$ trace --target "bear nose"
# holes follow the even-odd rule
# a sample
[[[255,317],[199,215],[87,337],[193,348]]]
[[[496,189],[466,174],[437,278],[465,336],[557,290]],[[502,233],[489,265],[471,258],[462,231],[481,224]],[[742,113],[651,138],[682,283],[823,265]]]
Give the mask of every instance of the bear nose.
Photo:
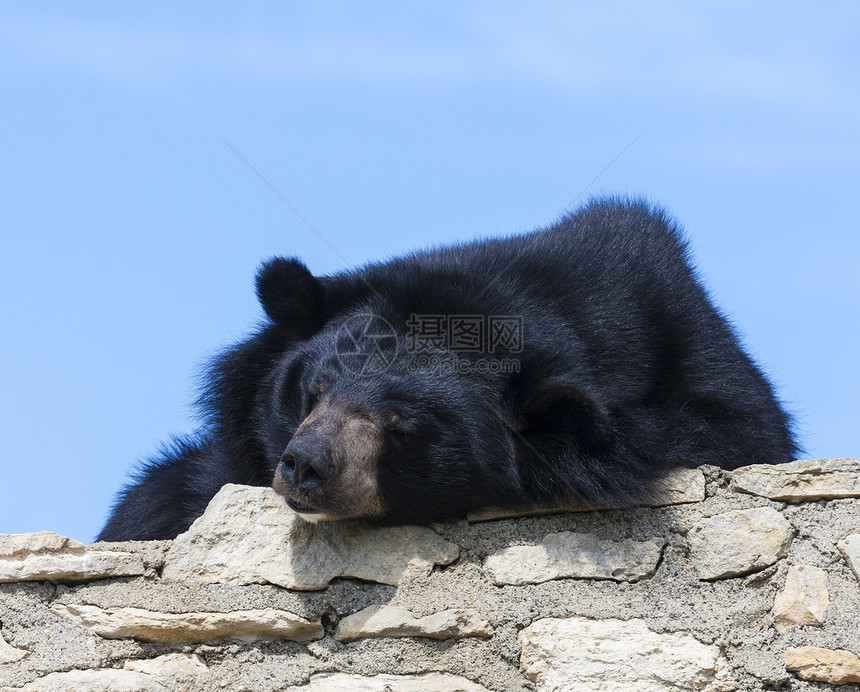
[[[298,437],[290,442],[286,448],[280,460],[280,471],[283,478],[287,481],[291,481],[294,487],[302,491],[309,491],[321,486],[331,477],[333,470],[330,464],[326,461],[323,446],[313,439]]]

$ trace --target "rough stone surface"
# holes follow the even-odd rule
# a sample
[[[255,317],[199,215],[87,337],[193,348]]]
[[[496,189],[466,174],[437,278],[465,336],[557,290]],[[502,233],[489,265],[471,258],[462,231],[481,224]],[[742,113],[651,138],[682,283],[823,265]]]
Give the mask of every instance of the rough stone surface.
[[[86,545],[76,540],[47,531],[42,531],[37,533],[15,534],[6,534],[0,535],[0,558],[22,558],[30,555],[64,553],[76,553],[83,554],[86,550]]]
[[[860,534],[853,534],[838,542],[838,548],[853,571],[856,577],[860,580]]]
[[[28,653],[26,650],[20,649],[12,646],[7,643],[0,633],[0,664],[12,663],[20,660],[25,657]]]
[[[489,623],[473,609],[451,609],[416,619],[413,613],[404,608],[395,606],[375,605],[343,618],[338,625],[334,637],[339,640],[347,642],[367,637],[427,637],[435,639],[447,639],[473,636],[488,637],[493,633]]]
[[[351,522],[308,523],[287,507],[282,498],[269,488],[226,485],[213,499],[202,517],[175,540],[165,559],[164,578],[174,580],[197,579],[211,583],[270,583],[293,589],[312,590],[325,588],[335,577],[353,577],[396,586],[406,574],[429,574],[435,564],[448,564],[458,557],[459,549],[426,527],[408,526],[377,528]]]
[[[777,510],[769,507],[730,511],[713,516],[701,522],[693,528],[689,535],[691,550],[691,558],[701,579],[717,579],[733,577],[764,569],[784,555],[794,535],[791,525]]]
[[[838,685],[849,683],[860,683],[860,657],[851,652],[843,650],[831,650],[809,646],[790,648],[785,651],[785,665],[787,670],[798,674],[801,679]]]
[[[566,577],[581,578],[610,579],[621,581],[634,581],[652,575],[656,569],[665,542],[661,539],[612,541],[602,539],[592,534],[563,532],[547,535],[538,546],[511,546],[488,556],[484,566],[496,585],[510,584],[514,585],[535,584]]]
[[[705,498],[705,477],[701,469],[694,469],[678,468],[665,475],[655,483],[654,490],[650,498],[642,503],[645,507],[658,507],[695,502],[702,502]]]
[[[734,490],[769,498],[775,500],[793,502],[826,499],[860,497],[860,461],[849,457],[835,459],[823,459],[808,461],[799,461],[778,465],[753,465],[736,469],[732,476],[732,486]]]
[[[317,675],[313,676],[307,685],[289,687],[284,692],[489,692],[486,688],[462,677],[435,673],[402,676],[381,674],[372,677],[339,673]]]
[[[143,561],[140,555],[130,553],[89,549],[81,542],[50,532],[45,531],[36,533],[0,535],[0,583],[34,580],[73,581],[86,581],[111,576],[131,576],[144,574],[145,570]]]
[[[51,673],[19,688],[4,687],[1,692],[10,692],[14,690],[22,692],[168,692],[169,688],[164,685],[154,676],[140,672],[121,669],[76,670],[64,672]]]
[[[124,670],[140,673],[153,677],[169,691],[184,692],[192,688],[212,689],[208,679],[209,670],[202,658],[194,654],[167,654],[153,659],[125,661]]]
[[[395,586],[351,577],[334,578],[326,588],[307,592],[263,582],[249,583],[163,578],[162,569],[171,541],[81,544],[50,534],[41,538],[44,555],[64,550],[78,555],[91,551],[136,554],[143,559],[145,574],[76,582],[28,581],[0,584],[0,630],[7,643],[27,656],[0,665],[0,688],[61,689],[148,689],[199,692],[283,692],[290,689],[320,692],[330,685],[396,691],[406,684],[444,690],[441,680],[493,692],[546,692],[557,679],[559,692],[597,689],[638,691],[650,685],[671,692],[693,688],[713,692],[736,684],[737,692],[819,692],[825,689],[860,690],[858,682],[833,689],[786,670],[785,650],[807,646],[859,655],[860,582],[849,566],[860,536],[860,497],[786,503],[731,490],[732,471],[702,466],[707,496],[699,502],[652,508],[559,513],[476,523],[453,519],[416,534],[418,546],[410,546],[407,533],[392,555],[426,555],[425,539],[457,546],[460,558],[448,565],[404,570]],[[497,585],[484,567],[488,557],[515,546],[540,547],[545,536],[567,533],[588,535],[606,546],[655,540],[665,543],[653,575],[632,582],[593,578],[561,579],[518,585]],[[133,638],[108,639],[63,614],[58,605],[83,609],[92,606],[111,613],[134,607],[154,614],[160,625],[189,613],[235,615],[236,611],[286,611],[325,628],[323,637],[305,643],[273,638],[263,641],[151,642]],[[702,580],[697,570],[700,553],[693,549],[696,528],[737,512],[762,511],[765,520],[779,514],[797,531],[782,560],[739,578]],[[372,605],[406,609],[423,627],[445,611],[474,611],[491,626],[490,636],[467,636],[438,640],[425,636],[367,636],[348,642],[335,639],[336,628]],[[592,632],[595,648],[542,659],[549,661],[539,682],[528,678],[520,667],[523,645],[517,635],[542,620],[574,618],[605,625],[608,635]],[[822,626],[776,626],[773,606],[798,565],[825,571],[829,601]],[[360,540],[322,532],[304,543],[324,557],[334,551],[338,565],[360,557]],[[663,681],[652,667],[663,657],[673,659],[676,636],[704,657],[716,655],[718,673],[698,673],[710,664],[689,665],[683,656]],[[209,669],[155,675],[146,667],[161,663],[167,653],[199,655]],[[7,558],[29,552],[33,537],[0,538]],[[242,548],[240,528],[212,543],[213,555]],[[239,494],[237,506],[222,504],[212,524],[252,510]],[[257,524],[284,522],[262,508],[254,520],[242,519],[253,533]],[[267,550],[264,537],[251,551],[263,551],[261,563],[283,555],[283,549]],[[567,671],[580,664],[587,653],[580,684],[565,684]],[[704,555],[728,550],[723,541],[704,543]],[[650,641],[655,636],[660,643],[627,650],[628,641]],[[343,527],[356,537],[370,527]],[[753,514],[746,522],[756,529],[764,523]],[[830,679],[839,679],[830,653]],[[237,555],[237,564],[256,556]],[[609,653],[600,660],[598,644]],[[630,665],[620,673],[614,665]]]
[[[168,654],[151,660],[135,661],[127,661],[123,669],[73,670],[48,674],[19,688],[3,687],[1,692],[186,692],[209,671],[204,663],[197,655],[177,654]]]
[[[671,471],[655,483],[654,489],[650,497],[642,502],[642,506],[651,507],[658,507],[703,501],[705,497],[705,480],[703,472],[699,469],[689,469],[679,468]],[[572,503],[551,508],[535,508],[505,509],[494,507],[483,508],[470,512],[467,516],[468,521],[473,522],[528,516],[540,516],[562,512],[581,512],[607,508],[594,505]]]
[[[825,571],[817,567],[806,565],[800,565],[789,568],[784,589],[775,598],[773,610],[774,620],[778,629],[783,629],[791,625],[805,626],[806,625],[819,626],[823,624],[829,600],[827,585],[827,575]]]
[[[728,663],[717,646],[705,644],[686,633],[657,633],[649,629],[643,620],[596,620],[575,617],[563,619],[541,619],[518,634],[522,645],[521,667],[527,678],[537,683],[538,692],[628,692],[633,689],[637,692],[695,691],[720,692],[737,689],[727,674]]]
[[[208,642],[222,640],[250,643],[255,641],[281,639],[296,641],[306,641],[321,638],[324,632],[320,622],[311,622],[288,611],[274,609],[244,610],[226,613],[208,612],[164,613],[136,608],[122,608],[107,610],[91,605],[71,605],[58,603],[51,608],[54,613],[71,619],[90,629],[100,636],[108,639],[132,638],[144,641],[172,644],[194,642]]]

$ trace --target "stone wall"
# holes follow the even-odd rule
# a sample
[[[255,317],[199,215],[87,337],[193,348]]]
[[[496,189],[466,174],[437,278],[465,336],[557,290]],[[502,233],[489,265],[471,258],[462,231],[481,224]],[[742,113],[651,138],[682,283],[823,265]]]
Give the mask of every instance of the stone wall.
[[[725,472],[710,467],[673,473],[646,506],[619,511],[573,508],[513,513],[482,511],[464,520],[425,527],[378,528],[352,523],[310,525],[299,519],[268,489],[226,486],[190,530],[171,542],[83,544],[51,533],[0,536],[0,688],[4,690],[190,690],[434,692],[596,691],[607,692],[774,690],[860,689],[860,461],[829,459]]]

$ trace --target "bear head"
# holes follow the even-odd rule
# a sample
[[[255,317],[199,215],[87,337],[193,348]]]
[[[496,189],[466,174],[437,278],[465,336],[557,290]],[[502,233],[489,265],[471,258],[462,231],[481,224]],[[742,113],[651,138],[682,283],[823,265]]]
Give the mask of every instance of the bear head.
[[[346,299],[328,277],[316,278],[299,260],[278,258],[264,264],[257,276],[257,293],[266,315],[283,336],[284,343],[259,394],[256,415],[257,434],[274,473],[273,486],[291,508],[309,521],[360,518],[387,523],[424,523],[461,514],[480,506],[513,506],[526,497],[561,494],[567,483],[552,460],[532,458],[554,453],[553,444],[559,433],[568,447],[571,431],[587,442],[598,427],[590,423],[599,416],[593,400],[552,380],[537,389],[515,383],[534,380],[531,374],[507,374],[466,367],[443,349],[419,361],[408,348],[410,307],[397,300],[397,291],[352,286]],[[582,434],[583,421],[588,421],[587,434]],[[540,453],[530,440],[544,446]]]

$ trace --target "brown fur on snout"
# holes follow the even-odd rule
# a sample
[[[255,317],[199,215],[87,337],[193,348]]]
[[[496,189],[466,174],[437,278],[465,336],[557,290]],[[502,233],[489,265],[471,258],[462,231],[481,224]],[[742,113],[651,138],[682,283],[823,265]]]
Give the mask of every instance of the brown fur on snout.
[[[289,480],[282,477],[279,465],[272,486],[279,493],[334,519],[381,516],[384,509],[378,482],[378,462],[383,450],[383,437],[381,424],[372,415],[334,397],[327,397],[318,404],[299,426],[290,442],[300,437],[313,436],[322,447],[326,460],[333,469],[332,476],[320,486],[308,492],[299,492]]]

